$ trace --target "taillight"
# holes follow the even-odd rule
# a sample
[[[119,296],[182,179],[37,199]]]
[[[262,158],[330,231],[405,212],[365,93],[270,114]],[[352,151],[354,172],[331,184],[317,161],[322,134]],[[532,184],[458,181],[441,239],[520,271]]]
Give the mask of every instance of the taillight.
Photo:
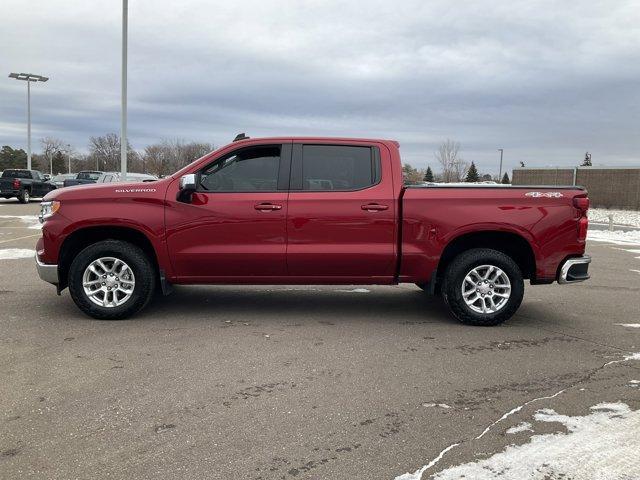
[[[585,216],[583,216],[579,219],[578,224],[578,242],[582,242],[586,241],[588,226],[588,218]]]
[[[585,196],[586,197],[576,197],[573,199],[573,203],[576,208],[581,211],[583,215],[588,211],[589,207],[589,198]]]
[[[580,197],[574,197],[573,202],[574,206],[579,212],[580,217],[578,221],[578,242],[585,242],[587,234],[588,226],[588,220],[587,213],[589,206],[589,199],[585,196]]]
[[[15,189],[20,189],[21,183],[20,179],[14,178],[13,181],[12,188]]]

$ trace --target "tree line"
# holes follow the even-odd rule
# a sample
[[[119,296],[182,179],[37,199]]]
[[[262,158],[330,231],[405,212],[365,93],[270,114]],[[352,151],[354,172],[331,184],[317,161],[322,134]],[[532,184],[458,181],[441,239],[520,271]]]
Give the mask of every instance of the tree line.
[[[32,155],[32,168],[48,173],[56,174],[85,170],[120,171],[120,137],[113,132],[102,136],[90,137],[87,154],[79,153],[70,145],[55,137],[46,137],[40,140],[41,151]],[[179,139],[165,140],[147,146],[141,151],[134,150],[129,143],[127,149],[128,171],[163,176],[173,173],[214,149],[214,145],[209,143],[189,142]],[[510,183],[507,172],[501,180],[479,172],[473,161],[469,163],[462,158],[460,142],[447,139],[434,153],[434,159],[441,169],[435,174],[430,165],[425,169],[417,169],[406,162],[403,166],[403,175],[406,183],[413,184],[424,182],[457,182],[500,181],[504,183]],[[5,146],[0,151],[0,170],[11,168],[25,168],[28,156],[24,150]]]
[[[87,154],[80,153],[70,145],[55,137],[46,137],[40,140],[40,152],[32,154],[32,168],[45,173],[59,174],[84,170],[113,171],[120,171],[120,137],[113,132],[102,136],[90,137]],[[134,150],[129,143],[127,147],[127,171],[139,173],[147,173],[159,176],[169,175],[216,148],[212,143],[190,142],[179,139],[166,139],[146,147],[141,151]],[[11,168],[25,168],[27,163],[27,153],[22,149],[15,149],[10,146],[3,146],[0,152],[0,171]]]
[[[442,143],[434,153],[434,158],[440,169],[439,173],[434,173],[430,165],[425,169],[417,169],[407,163],[403,164],[403,174],[405,183],[410,184],[416,184],[424,182],[440,182],[444,183],[459,182],[469,182],[494,181],[505,184],[511,184],[507,171],[500,179],[489,174],[481,174],[473,161],[469,162],[465,161],[461,154],[461,143],[448,139]]]

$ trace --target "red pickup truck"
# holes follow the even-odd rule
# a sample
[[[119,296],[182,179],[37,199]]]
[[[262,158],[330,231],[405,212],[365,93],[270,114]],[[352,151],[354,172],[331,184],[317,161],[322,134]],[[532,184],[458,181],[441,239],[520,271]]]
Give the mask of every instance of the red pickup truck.
[[[236,141],[203,157],[167,178],[148,183],[94,185],[51,191],[42,204],[43,237],[37,243],[37,268],[41,278],[56,285],[59,293],[68,286],[74,302],[85,313],[98,319],[118,319],[130,316],[148,304],[156,287],[169,294],[172,284],[368,284],[391,285],[403,282],[415,283],[425,291],[442,296],[457,319],[472,325],[495,325],[513,316],[522,301],[525,278],[532,284],[567,283],[587,280],[590,257],[584,255],[589,201],[584,188],[482,185],[454,186],[440,185],[404,186],[398,142],[387,140],[328,138],[273,138],[251,139],[241,136]]]

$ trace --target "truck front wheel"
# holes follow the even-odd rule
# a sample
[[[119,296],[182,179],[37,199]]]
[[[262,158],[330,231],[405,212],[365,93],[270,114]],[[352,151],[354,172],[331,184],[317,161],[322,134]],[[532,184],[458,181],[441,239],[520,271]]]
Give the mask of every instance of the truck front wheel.
[[[520,269],[513,259],[503,253],[492,249],[478,248],[463,252],[454,259],[446,270],[442,289],[444,298],[454,316],[463,323],[481,326],[490,326],[500,324],[513,316],[521,304],[524,292],[524,286],[523,277]]]
[[[153,264],[143,250],[131,243],[115,240],[106,240],[91,245],[82,250],[72,261],[69,272],[69,289],[72,299],[82,311],[93,318],[109,320],[124,319],[136,313],[148,304],[154,292],[156,274]]]

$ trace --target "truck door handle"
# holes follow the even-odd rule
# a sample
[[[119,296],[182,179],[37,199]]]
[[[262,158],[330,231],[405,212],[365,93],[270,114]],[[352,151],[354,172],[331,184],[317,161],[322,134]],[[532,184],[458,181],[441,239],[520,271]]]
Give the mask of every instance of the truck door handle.
[[[375,203],[369,203],[371,204],[366,204],[361,206],[361,209],[367,211],[381,211],[389,209],[388,205],[383,205]]]
[[[280,210],[282,209],[282,205],[273,204],[269,203],[260,203],[262,204],[258,204],[254,205],[254,209],[261,211],[269,211]]]

